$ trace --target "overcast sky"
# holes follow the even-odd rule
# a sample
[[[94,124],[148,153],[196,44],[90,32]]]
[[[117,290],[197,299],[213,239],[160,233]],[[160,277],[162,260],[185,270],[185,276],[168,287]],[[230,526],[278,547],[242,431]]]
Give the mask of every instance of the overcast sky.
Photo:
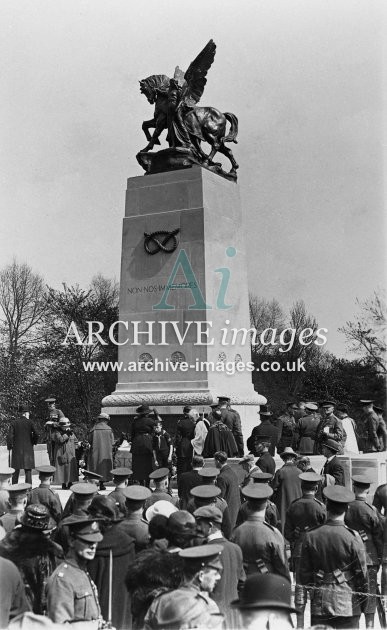
[[[383,216],[382,111],[382,39],[385,34],[381,0],[253,0],[249,1],[121,0],[2,0],[0,6],[0,56],[3,62],[0,89],[2,136],[0,147],[2,229],[0,237],[0,268],[15,258],[29,263],[51,285],[59,288],[62,282],[86,286],[96,272],[119,279],[122,222],[127,177],[143,174],[134,156],[145,144],[141,123],[152,116],[152,108],[139,92],[138,80],[156,73],[171,75],[176,64],[185,69],[211,37],[218,48],[201,104],[236,113],[240,122],[239,144],[231,146],[240,165],[239,183],[245,216],[246,237],[249,250],[249,289],[258,296],[277,299],[287,309],[295,299],[303,298],[321,327],[328,328],[329,349],[342,356],[345,350],[344,338],[336,329],[355,315],[355,297],[364,298],[384,284],[386,239]]]

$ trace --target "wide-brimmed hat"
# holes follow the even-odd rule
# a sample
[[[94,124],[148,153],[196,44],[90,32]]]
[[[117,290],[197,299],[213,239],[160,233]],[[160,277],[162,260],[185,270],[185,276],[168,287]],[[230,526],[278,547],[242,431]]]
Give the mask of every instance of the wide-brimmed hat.
[[[231,602],[231,606],[242,609],[259,609],[274,608],[286,610],[291,613],[297,612],[291,605],[291,583],[287,578],[273,573],[255,574],[248,577],[240,594],[239,599]]]
[[[298,454],[291,448],[293,447],[285,447],[285,448],[280,454],[280,456],[282,459],[287,456],[291,456],[298,457]]]
[[[50,518],[50,514],[48,508],[41,504],[34,504],[27,506],[25,510],[19,520],[22,526],[41,531],[46,530],[48,526]]]
[[[59,426],[62,428],[69,427],[71,424],[70,420],[68,418],[64,417],[61,417],[59,421]]]
[[[322,446],[324,446],[335,452],[339,452],[341,449],[341,445],[336,441],[330,438],[327,438],[322,444]]]
[[[151,505],[145,512],[145,519],[149,522],[157,515],[162,515],[168,518],[173,513],[178,511],[178,507],[174,506],[172,502],[165,500],[160,500]]]
[[[110,419],[110,418],[109,414],[105,413],[101,413],[97,416],[97,420],[102,420],[109,421]]]

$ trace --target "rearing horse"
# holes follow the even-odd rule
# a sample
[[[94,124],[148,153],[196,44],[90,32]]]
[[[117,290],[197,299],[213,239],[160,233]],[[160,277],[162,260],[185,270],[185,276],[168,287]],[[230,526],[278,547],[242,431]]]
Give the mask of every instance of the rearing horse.
[[[214,156],[218,152],[224,154],[231,162],[230,174],[235,174],[239,166],[234,157],[231,149],[224,145],[227,141],[237,143],[238,125],[238,119],[234,114],[227,112],[223,113],[212,107],[187,106],[182,116],[184,126],[189,135],[192,148],[204,165],[212,165]],[[168,96],[171,80],[165,75],[153,75],[140,82],[140,90],[146,97],[150,104],[155,104],[154,117],[150,120],[143,122],[142,127],[148,141],[147,145],[142,151],[147,152],[153,149],[155,144],[160,144],[159,137],[162,131],[168,128]],[[202,141],[207,142],[211,147],[211,151],[208,156],[201,147]],[[166,139],[173,147],[173,141],[170,133]],[[230,124],[229,132],[226,136],[226,126],[227,120]],[[150,134],[149,129],[154,129],[153,135]]]

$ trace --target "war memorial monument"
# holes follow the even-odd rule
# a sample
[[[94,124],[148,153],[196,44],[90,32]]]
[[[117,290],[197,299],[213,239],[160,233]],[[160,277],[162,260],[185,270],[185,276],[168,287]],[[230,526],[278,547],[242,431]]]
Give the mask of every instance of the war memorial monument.
[[[135,408],[142,403],[157,407],[162,416],[171,420],[181,414],[182,407],[188,404],[205,411],[221,395],[229,395],[233,407],[240,413],[244,434],[248,436],[257,422],[257,412],[266,399],[254,391],[251,372],[246,367],[250,361],[249,312],[245,238],[237,173],[238,165],[228,144],[237,140],[238,120],[233,113],[223,113],[212,107],[197,106],[207,82],[206,76],[215,58],[216,44],[211,39],[184,74],[177,66],[172,79],[165,75],[154,75],[140,81],[140,89],[154,109],[154,117],[141,125],[149,144],[135,156],[146,174],[128,178],[122,241],[119,341],[118,359],[126,367],[119,374],[116,390],[103,400],[104,411],[110,414],[115,425],[135,414]],[[163,130],[167,133],[168,148],[154,151]],[[228,172],[214,158],[217,153],[223,154],[232,165]],[[201,142],[209,143],[211,150],[207,156]]]

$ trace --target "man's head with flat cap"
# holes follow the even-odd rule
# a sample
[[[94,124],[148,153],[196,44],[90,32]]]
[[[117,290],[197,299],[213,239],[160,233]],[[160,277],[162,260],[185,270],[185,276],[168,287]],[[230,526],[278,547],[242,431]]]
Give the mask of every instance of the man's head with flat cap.
[[[196,520],[197,526],[197,531],[198,535],[206,538],[213,533],[221,531],[222,523],[223,519],[223,515],[220,509],[213,505],[208,505],[196,509],[193,514]]]

